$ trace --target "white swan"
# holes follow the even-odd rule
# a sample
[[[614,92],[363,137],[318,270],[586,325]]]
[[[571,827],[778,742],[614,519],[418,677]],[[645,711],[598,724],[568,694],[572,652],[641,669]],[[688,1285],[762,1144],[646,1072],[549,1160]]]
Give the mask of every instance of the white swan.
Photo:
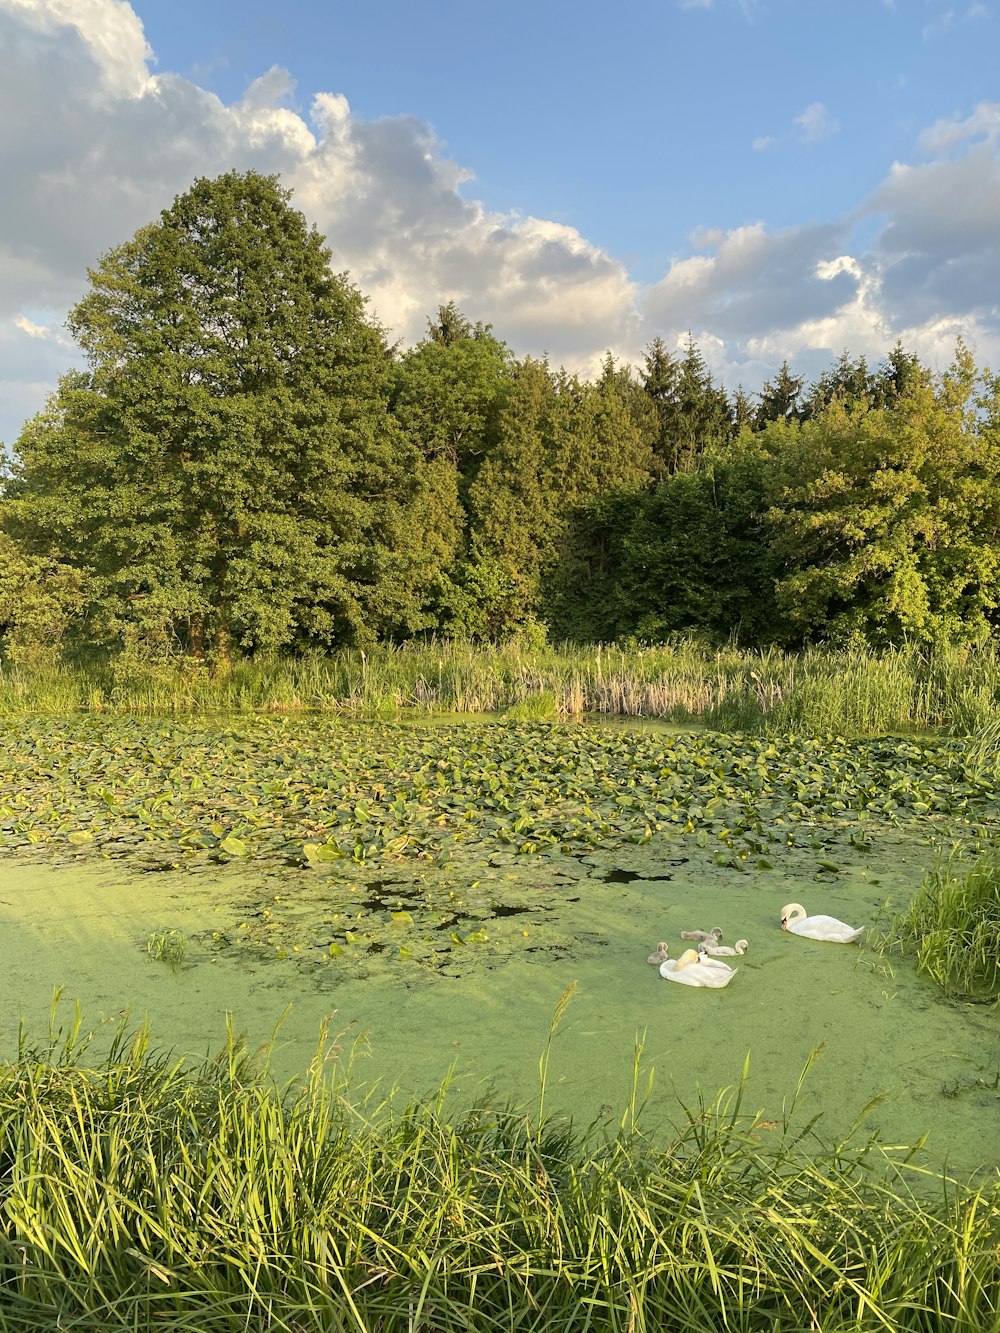
[[[713,956],[742,956],[749,947],[747,939],[736,940],[735,946],[726,946],[705,941],[697,947],[699,954],[705,954]]]
[[[667,943],[661,941],[654,952],[648,956],[647,960],[648,964],[658,966],[667,959],[669,951]]]
[[[660,975],[668,980],[691,986],[700,987],[720,988],[726,986],[735,974],[736,970],[721,962],[711,958],[700,956],[696,950],[689,949],[676,960],[666,960],[659,966]]]
[[[805,909],[799,904],[792,902],[781,909],[781,928],[804,937],[818,940],[847,943],[856,940],[863,932],[864,928],[854,928],[835,918],[826,915],[806,916]]]

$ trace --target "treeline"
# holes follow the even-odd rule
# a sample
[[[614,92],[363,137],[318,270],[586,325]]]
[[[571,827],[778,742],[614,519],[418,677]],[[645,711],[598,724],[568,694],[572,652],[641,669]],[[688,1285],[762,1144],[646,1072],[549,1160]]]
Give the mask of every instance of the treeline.
[[[753,395],[716,386],[695,343],[674,354],[657,338],[636,370],[607,359],[594,382],[514,352],[487,325],[470,323],[452,302],[442,306],[412,350],[395,349],[276,179],[251,172],[198,181],[153,223],[101,259],[68,322],[90,365],[64,377],[44,412],[24,425],[0,498],[0,630],[8,657],[22,661],[69,650],[120,649],[216,657],[397,641],[428,633],[470,638],[661,639],[678,632],[794,648],[809,642],[965,642],[986,639],[998,625],[1000,381],[978,369],[961,343],[949,371],[938,377],[899,345],[875,368],[846,354],[811,386],[786,365]]]

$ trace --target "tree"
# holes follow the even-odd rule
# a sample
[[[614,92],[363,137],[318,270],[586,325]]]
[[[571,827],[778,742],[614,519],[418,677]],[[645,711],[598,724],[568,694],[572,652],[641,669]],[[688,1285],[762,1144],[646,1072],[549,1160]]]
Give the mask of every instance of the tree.
[[[926,386],[931,383],[930,373],[922,364],[916,354],[906,352],[901,342],[897,340],[886,359],[879,364],[872,378],[872,401],[874,406],[891,406],[922,383]]]
[[[498,419],[511,387],[513,358],[505,343],[495,337],[489,325],[471,325],[453,303],[439,308],[437,321],[428,320],[428,336],[403,356],[393,375],[392,410],[401,430],[426,458],[445,457],[467,482],[472,479],[482,460],[498,440]]]
[[[477,588],[506,589],[504,605],[522,621],[531,616],[546,618],[559,591],[550,583],[553,572],[565,560],[574,512],[608,491],[646,486],[656,474],[655,420],[645,396],[627,369],[618,368],[609,355],[597,384],[586,383],[562,370],[552,374],[546,363],[527,358],[515,367],[512,388],[500,417],[498,442],[481,467],[469,491],[470,517],[470,557],[474,565],[488,567],[490,575],[477,576]]]
[[[788,361],[785,359],[773,381],[765,382],[758,396],[759,402],[754,421],[755,427],[760,430],[770,422],[801,418],[802,414],[797,403],[804,384],[804,376],[792,376]]]
[[[427,322],[427,341],[447,346],[451,346],[478,336],[486,336],[490,329],[480,323],[474,326],[463,314],[453,299],[438,308],[436,320],[430,317]]]
[[[981,422],[969,402],[975,376],[970,357],[961,346],[952,369],[933,387],[919,380],[890,407],[862,409],[838,397],[814,419],[793,427],[774,422],[759,439],[775,460],[768,524],[778,573],[777,602],[799,639],[861,637],[877,645],[907,640],[972,640],[987,634],[1000,598],[1000,463],[987,421]]]
[[[671,355],[660,337],[650,344],[646,354],[643,387],[655,405],[659,422],[656,450],[668,472],[690,470],[704,451],[728,438],[731,432],[729,403],[724,391],[715,386],[694,340],[690,338],[683,356],[679,360]]]
[[[214,180],[201,179],[127,243],[109,252],[90,273],[91,289],[70,314],[69,325],[89,359],[90,374],[66,377],[46,412],[27,425],[17,446],[19,461],[11,491],[11,529],[38,555],[60,557],[88,574],[90,628],[108,642],[120,637],[125,626],[165,626],[188,651],[227,657],[234,642],[246,650],[269,649],[303,640],[346,643],[425,624],[423,584],[429,576],[423,550],[401,540],[422,485],[420,455],[400,437],[387,410],[391,357],[380,329],[366,317],[363,299],[345,277],[331,272],[329,252],[274,177],[230,172]]]
[[[800,418],[818,415],[835,400],[839,401],[848,412],[865,411],[877,404],[875,378],[870,372],[864,356],[852,359],[846,349],[830,370],[823,373],[811,388],[804,410],[799,414]]]
[[[731,432],[734,438],[739,436],[742,431],[753,429],[756,415],[749,397],[740,383],[732,397],[730,408]]]
[[[31,665],[50,664],[58,660],[68,626],[81,606],[82,578],[78,571],[57,562],[30,555],[18,546],[8,534],[0,529],[0,637],[5,655],[14,662]]]
[[[607,640],[630,636],[659,641],[676,632],[696,633],[718,640],[735,635],[754,643],[772,641],[777,631],[771,566],[763,529],[765,481],[769,463],[749,436],[744,443],[708,454],[695,469],[666,476],[654,489],[612,494],[598,499],[575,516],[575,538],[557,582],[564,592],[556,631],[579,640]]]

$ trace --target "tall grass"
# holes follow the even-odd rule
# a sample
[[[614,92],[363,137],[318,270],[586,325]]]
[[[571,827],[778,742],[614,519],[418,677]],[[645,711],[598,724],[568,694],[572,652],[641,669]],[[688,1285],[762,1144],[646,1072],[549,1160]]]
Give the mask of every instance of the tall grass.
[[[146,942],[146,951],[150,959],[166,963],[175,968],[182,966],[186,953],[186,942],[181,932],[175,928],[151,932]]]
[[[698,721],[728,730],[833,731],[856,735],[941,727],[965,736],[1000,723],[1000,655],[991,643],[971,650],[904,648],[872,653],[813,648],[796,655],[773,650],[709,649],[687,639],[656,647],[479,645],[430,641],[296,658],[238,662],[226,671],[213,673],[205,664],[188,659],[143,662],[133,654],[87,667],[7,668],[0,670],[0,714],[64,713],[85,709],[145,713],[319,709],[382,717],[413,711],[426,714],[454,713],[570,717],[588,713],[660,718],[680,723]]]
[[[918,967],[949,993],[986,1000],[1000,993],[1000,851],[991,851],[971,859],[961,851],[955,851],[926,875],[916,896],[906,909],[894,916],[878,943],[879,951],[916,955]]]
[[[354,1095],[324,1042],[304,1081],[279,1090],[231,1037],[218,1059],[192,1071],[152,1052],[142,1031],[90,1066],[72,1040],[22,1052],[0,1071],[0,1328],[13,1331],[163,1329],[169,1332],[438,1333],[508,1330],[605,1333],[911,1330],[995,1333],[1000,1325],[1000,1187],[996,1179],[976,1187],[921,1177],[902,1155],[854,1139],[823,1148],[791,1109],[780,1122],[766,1122],[744,1110],[745,1086],[693,1108],[680,1130],[661,1144],[643,1134],[638,1069],[620,1121],[582,1128],[544,1109],[545,1051],[539,1100],[532,1112],[487,1098],[463,1113],[452,1112],[446,1092],[402,1105]]]

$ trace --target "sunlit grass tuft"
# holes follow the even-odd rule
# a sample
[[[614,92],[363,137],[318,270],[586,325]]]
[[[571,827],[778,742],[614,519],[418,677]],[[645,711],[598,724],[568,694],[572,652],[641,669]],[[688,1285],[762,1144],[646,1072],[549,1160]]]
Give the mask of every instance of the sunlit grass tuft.
[[[950,994],[989,999],[1000,992],[1000,852],[994,851],[971,859],[957,851],[926,875],[916,896],[905,910],[893,917],[877,946],[884,952],[895,951],[916,955],[918,967]]]
[[[463,1110],[453,1107],[447,1090],[406,1104],[353,1090],[338,1046],[324,1038],[305,1079],[279,1089],[232,1035],[217,1059],[193,1071],[150,1050],[145,1031],[129,1038],[122,1028],[107,1058],[88,1065],[72,1039],[59,1039],[0,1068],[0,1327],[34,1332],[152,1328],[203,1333],[282,1329],[303,1333],[431,1333],[515,1330],[702,1333],[719,1328],[753,1333],[996,1330],[1000,1284],[1000,1192],[996,1180],[974,1187],[923,1175],[907,1150],[888,1150],[861,1136],[824,1146],[812,1121],[800,1125],[795,1093],[781,1119],[768,1122],[746,1108],[747,1081],[690,1109],[671,1138],[654,1141],[642,1129],[641,1048],[621,1116],[583,1127],[544,1108],[549,1059],[571,989],[561,999],[541,1057],[539,1099],[530,1109],[488,1097]]]
[[[183,963],[186,952],[186,942],[182,933],[177,928],[152,932],[146,942],[146,951],[149,957],[155,961],[164,962],[175,968]]]

